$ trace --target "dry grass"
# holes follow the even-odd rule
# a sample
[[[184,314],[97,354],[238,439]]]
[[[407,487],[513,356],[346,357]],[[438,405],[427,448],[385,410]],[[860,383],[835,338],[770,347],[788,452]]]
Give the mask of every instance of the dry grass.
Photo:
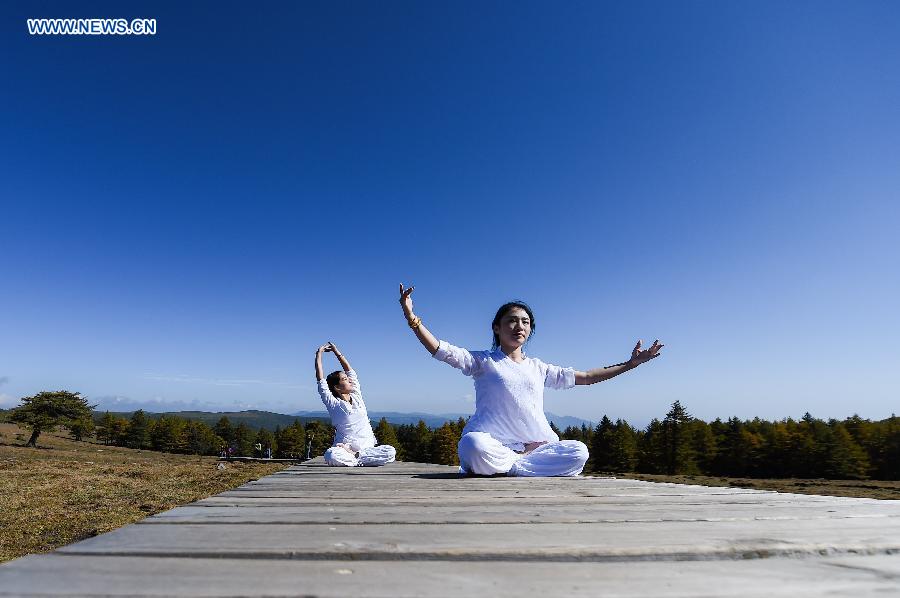
[[[284,464],[252,463],[228,463],[223,471],[216,469],[217,458],[168,454],[73,441],[60,435],[42,433],[36,449],[22,447],[27,437],[16,425],[0,423],[0,562],[27,554],[42,552],[131,523],[147,516],[229,489],[284,468]]]
[[[711,486],[739,487],[790,493],[882,499],[900,499],[900,481],[852,480],[800,479],[793,478],[781,479],[731,478],[703,476],[675,476],[640,474],[615,474],[621,478],[659,482],[665,482]]]

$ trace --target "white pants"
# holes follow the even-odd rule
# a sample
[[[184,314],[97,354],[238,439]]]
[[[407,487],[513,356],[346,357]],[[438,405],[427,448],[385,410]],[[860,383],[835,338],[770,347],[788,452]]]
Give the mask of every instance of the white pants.
[[[550,477],[555,476],[575,476],[580,474],[589,456],[588,449],[583,442],[572,440],[564,440],[543,444],[527,454],[520,454],[505,446],[489,434],[482,432],[471,432],[462,436],[458,446],[461,474],[491,475],[504,473],[510,476]]]
[[[396,454],[394,447],[387,445],[379,445],[374,447],[361,449],[358,453],[358,457],[341,447],[335,446],[330,448],[325,452],[324,457],[326,463],[331,466],[346,466],[350,467],[359,466],[380,466],[394,461]]]

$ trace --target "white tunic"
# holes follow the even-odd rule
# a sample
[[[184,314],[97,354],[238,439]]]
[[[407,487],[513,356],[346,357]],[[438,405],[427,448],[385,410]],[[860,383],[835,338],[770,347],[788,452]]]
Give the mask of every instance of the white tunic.
[[[355,451],[375,446],[376,441],[362,396],[358,379],[355,371],[351,369],[346,373],[352,384],[351,398],[353,403],[334,397],[325,379],[318,380],[318,388],[320,396],[331,418],[331,422],[336,430],[334,444],[343,443],[351,445]]]
[[[484,432],[513,450],[521,451],[526,443],[543,441],[548,442],[558,441],[559,437],[553,432],[544,413],[543,388],[568,389],[575,385],[574,368],[565,368],[545,363],[538,359],[526,357],[520,364],[512,360],[499,349],[491,351],[471,351],[454,346],[442,340],[433,357],[458,369],[474,379],[476,398],[475,412],[463,430],[463,434],[470,432]]]

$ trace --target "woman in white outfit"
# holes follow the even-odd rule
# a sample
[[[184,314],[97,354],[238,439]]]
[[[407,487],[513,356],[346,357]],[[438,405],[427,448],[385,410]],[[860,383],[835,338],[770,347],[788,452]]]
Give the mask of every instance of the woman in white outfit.
[[[316,353],[315,365],[319,394],[330,415],[332,424],[336,429],[334,445],[326,451],[324,457],[327,464],[333,466],[380,466],[394,461],[396,453],[394,447],[387,445],[377,445],[360,388],[357,376],[347,360],[332,342],[319,347]],[[325,351],[334,353],[342,367],[342,371],[336,371],[324,377],[322,365],[322,355]]]
[[[588,457],[587,447],[580,441],[560,440],[550,427],[543,410],[543,388],[563,389],[604,381],[657,357],[662,346],[657,339],[649,349],[641,350],[641,340],[636,345],[629,360],[619,364],[584,372],[545,363],[539,359],[527,357],[521,349],[535,329],[534,316],[530,308],[522,302],[511,302],[500,307],[492,323],[494,342],[491,351],[469,351],[437,339],[414,313],[411,295],[414,287],[406,289],[400,284],[400,302],[408,323],[421,343],[435,358],[456,368],[474,379],[476,395],[475,412],[468,421],[458,446],[461,473],[481,475],[506,474],[512,476],[574,476],[580,474]]]

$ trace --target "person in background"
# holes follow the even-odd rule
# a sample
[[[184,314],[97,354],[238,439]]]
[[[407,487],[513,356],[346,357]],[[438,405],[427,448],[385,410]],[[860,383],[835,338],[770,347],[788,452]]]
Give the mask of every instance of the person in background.
[[[329,342],[319,347],[316,353],[315,366],[319,393],[323,403],[328,411],[335,430],[333,446],[326,451],[324,457],[327,464],[333,466],[380,466],[394,461],[396,456],[395,448],[389,445],[378,445],[371,426],[357,375],[345,357],[335,345]],[[333,352],[343,368],[324,377],[322,365],[322,353]]]

